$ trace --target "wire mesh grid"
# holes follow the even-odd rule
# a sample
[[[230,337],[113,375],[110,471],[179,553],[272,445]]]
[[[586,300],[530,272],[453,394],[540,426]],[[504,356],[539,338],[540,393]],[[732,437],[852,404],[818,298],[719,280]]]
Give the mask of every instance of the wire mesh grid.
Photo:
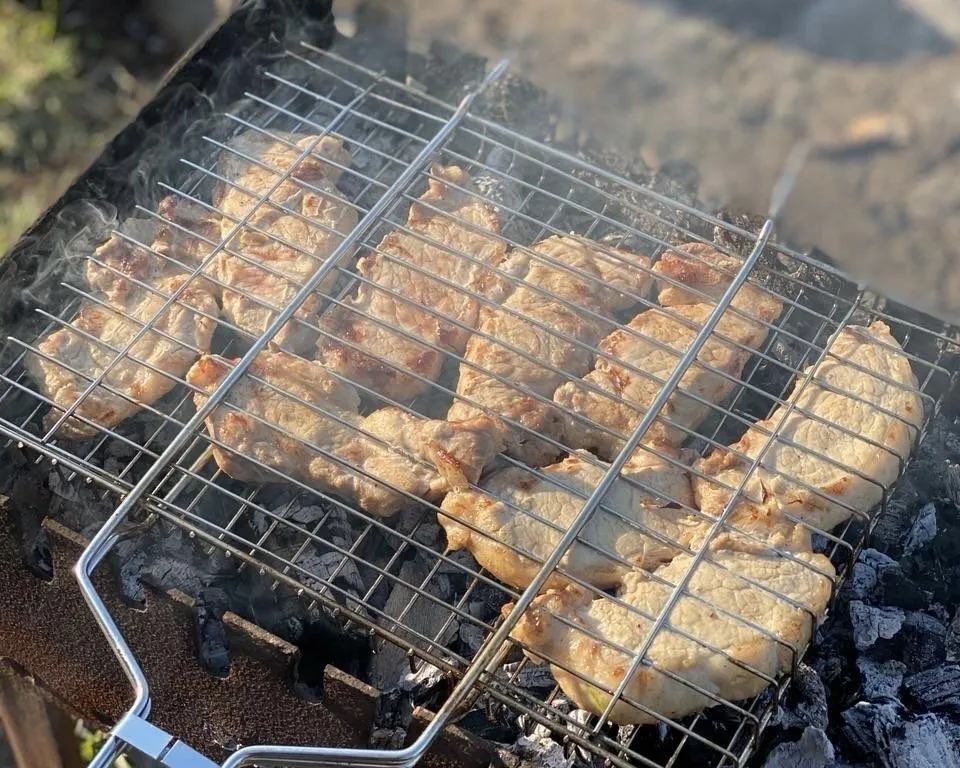
[[[144,501],[147,508],[353,628],[361,628],[453,678],[462,675],[544,555],[536,542],[507,539],[471,519],[456,519],[475,540],[495,543],[497,557],[521,564],[519,578],[482,567],[464,551],[448,549],[436,521],[456,516],[442,496],[467,493],[499,505],[538,539],[558,541],[569,519],[556,515],[555,505],[583,506],[610,464],[588,451],[574,454],[585,469],[571,476],[554,470],[570,452],[569,433],[588,429],[621,446],[631,431],[566,408],[562,416],[576,426],[559,436],[513,416],[497,401],[464,393],[459,380],[470,370],[532,408],[557,409],[552,392],[568,381],[610,404],[642,415],[642,405],[585,377],[600,361],[659,387],[666,380],[603,343],[613,334],[678,361],[685,348],[636,328],[630,320],[654,309],[670,320],[672,333],[695,337],[701,323],[652,296],[651,284],[683,290],[712,310],[717,293],[652,266],[669,252],[729,283],[756,236],[470,112],[453,126],[454,108],[339,57],[305,47],[265,74],[274,86],[225,116],[229,134],[206,137],[204,152],[180,160],[189,172],[181,185],[159,181],[165,203],[136,213],[150,228],[119,226],[113,237],[124,258],[112,260],[102,250],[80,254],[84,266],[127,290],[184,309],[192,324],[217,321],[209,349],[192,345],[153,314],[124,313],[123,303],[81,281],[65,282],[63,307],[35,310],[45,330],[11,337],[0,407],[4,432],[66,467],[69,481],[94,480],[121,497],[131,489],[188,421],[205,390],[134,342],[136,337],[187,349],[191,360],[209,351],[220,381],[257,336],[241,313],[207,312],[188,299],[188,287],[236,297],[271,317],[283,309],[265,290],[247,290],[212,267],[218,259],[254,269],[259,281],[297,285],[281,259],[263,258],[263,247],[330,266],[316,310],[294,315],[306,337],[335,347],[356,369],[323,368],[323,386],[299,374],[315,351],[277,352],[277,367],[253,365],[211,418],[239,416],[248,434],[198,430]],[[674,595],[652,611],[612,593],[612,586],[565,558],[554,582],[615,606],[645,630],[640,647],[628,647],[571,616],[556,616],[561,625],[622,656],[620,675],[646,668],[694,694],[700,705],[678,715],[630,697],[625,681],[611,687],[603,674],[540,649],[530,649],[568,679],[567,690],[524,687],[531,659],[505,646],[497,669],[481,681],[488,700],[506,705],[529,729],[542,724],[589,753],[616,765],[742,764],[752,750],[819,616],[800,600],[703,553],[720,531],[733,532],[764,554],[809,570],[805,556],[734,524],[728,507],[721,520],[642,473],[622,472],[596,511],[621,529],[694,564],[676,578],[581,534],[575,547],[605,572],[634,573]],[[928,318],[896,312],[825,265],[771,244],[747,281],[782,308],[773,320],[733,301],[723,314],[762,331],[754,344],[721,325],[710,338],[741,360],[732,370],[698,359],[694,368],[719,383],[724,399],[684,389],[704,415],[687,425],[662,410],[657,420],[684,435],[684,451],[649,442],[640,451],[664,471],[710,480],[690,459],[730,446],[770,413],[793,410],[852,439],[857,433],[797,404],[790,392],[807,387],[843,328],[887,323],[916,376],[926,425],[952,385],[953,329]],[[501,422],[520,445],[542,445],[552,461],[531,467],[508,450],[490,462],[481,478],[450,480],[425,444],[373,430],[371,418],[389,408],[395,424],[437,425],[454,402]],[[791,640],[688,587],[700,561],[803,615],[809,629]],[[838,570],[819,569],[831,584],[843,576],[880,511],[833,498],[846,522],[829,531],[795,518]],[[703,664],[722,663],[761,683],[736,702],[690,673],[656,661],[650,648],[667,633],[697,647]],[[767,669],[668,619],[677,598],[762,641],[779,659]],[[131,389],[106,373],[124,365],[164,382],[162,397],[135,400],[131,417],[107,428],[85,414],[84,403],[101,391],[132,404]],[[698,544],[677,540],[619,501],[626,489],[707,530]],[[268,223],[278,218],[320,229],[335,244],[358,234],[342,261],[331,263]],[[332,230],[290,201],[308,193],[363,220],[381,206],[375,225],[354,233]],[[83,382],[71,401],[42,390],[23,366],[27,354],[58,364]],[[431,246],[488,277],[502,293],[463,283],[403,250]],[[82,348],[104,349],[108,362],[94,367],[43,351],[36,339],[69,327]],[[73,322],[81,305],[124,316],[119,343]],[[890,490],[867,473],[781,436],[780,440],[874,487],[882,509]],[[489,482],[506,473],[551,495],[525,503]],[[575,286],[579,300],[549,280],[537,285],[513,268],[510,254]],[[422,368],[368,344],[378,332],[395,348],[421,349],[434,363]],[[571,260],[532,245],[554,236],[589,249],[589,259]],[[592,712],[574,707],[569,693],[581,681],[600,697]],[[470,299],[472,315],[423,300],[444,293]],[[486,366],[491,346],[519,365],[509,375]],[[564,346],[561,362],[539,357],[530,337]],[[343,141],[350,158],[318,154],[322,136]],[[644,724],[626,725],[615,704],[660,725],[655,737]],[[359,394],[358,404],[339,406],[328,394],[343,385]],[[850,368],[893,388],[906,386],[848,360]],[[375,385],[379,377],[415,395],[392,398]],[[56,427],[82,423],[86,439],[64,439]],[[449,192],[462,206],[452,211],[423,188]],[[712,244],[728,261],[706,262],[697,243]],[[419,228],[406,216],[414,209],[443,226]],[[302,169],[311,166],[338,178],[336,189]],[[906,460],[882,443],[860,437],[875,452]],[[536,310],[503,299],[524,289]],[[239,214],[223,205],[229,195],[246,201]],[[246,450],[256,441],[280,444],[282,450]],[[381,273],[362,268],[355,257],[378,261]],[[791,482],[816,496],[824,491],[793,477]],[[279,148],[273,155],[248,149],[260,142]],[[442,135],[440,150],[425,157],[423,148]],[[404,248],[385,246],[390,233],[400,233]],[[595,264],[619,275],[612,288]],[[557,316],[576,320],[574,330],[555,324]],[[413,169],[416,180],[397,189],[398,180]],[[383,471],[384,455],[404,471]],[[158,274],[191,278],[161,284]],[[383,279],[392,267],[406,282]],[[375,499],[389,499],[388,517]]]

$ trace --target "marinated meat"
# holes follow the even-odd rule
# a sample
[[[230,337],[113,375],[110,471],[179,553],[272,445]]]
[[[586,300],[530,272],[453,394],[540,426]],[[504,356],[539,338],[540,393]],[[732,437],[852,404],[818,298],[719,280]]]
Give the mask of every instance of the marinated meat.
[[[669,615],[669,622],[654,639],[643,664],[625,687],[624,697],[665,717],[680,718],[719,703],[690,686],[695,685],[721,699],[734,702],[755,696],[767,688],[767,680],[793,668],[792,646],[801,650],[808,644],[814,627],[810,613],[820,620],[826,612],[834,570],[829,560],[820,554],[801,553],[793,560],[734,552],[716,552],[698,563],[686,590]],[[655,619],[668,603],[673,588],[641,572],[626,575],[618,596],[628,608],[605,596],[598,598],[572,587],[538,596],[511,633],[535,662],[546,657],[562,690],[582,709],[601,715],[612,697],[601,688],[615,691],[629,669],[634,654],[645,642]],[[618,724],[657,723],[656,717],[622,700],[615,705],[609,719]],[[692,557],[682,554],[655,574],[675,586],[692,565]],[[513,607],[503,607],[504,616]]]
[[[520,466],[499,470],[484,478],[481,488],[452,492],[443,501],[438,519],[445,530],[449,549],[468,549],[480,565],[500,580],[521,589],[528,586],[598,484],[607,469],[582,451],[542,470],[542,478]],[[692,506],[689,478],[683,468],[641,450],[630,459],[623,472],[624,480],[618,478],[579,536],[592,546],[576,543],[559,563],[564,572],[602,588],[615,586],[632,568],[617,559],[644,568],[654,567],[679,554],[677,542],[688,541],[705,523],[688,512]],[[568,583],[565,576],[557,572],[548,580],[547,587],[560,587]]]
[[[202,352],[208,351],[216,324],[217,306],[209,292],[191,284],[152,326],[157,332],[151,331],[135,344],[128,355],[114,365],[103,382],[78,405],[73,416],[61,425],[58,436],[69,439],[84,439],[97,435],[97,427],[79,420],[85,418],[104,428],[111,428],[138,411],[142,405],[154,402],[172,389]],[[69,326],[61,327],[38,342],[37,350],[53,359],[29,352],[23,365],[39,386],[40,392],[55,404],[45,420],[48,429],[54,425],[64,411],[77,402],[91,383],[104,371],[186,278],[169,277],[158,281],[157,288],[163,295],[144,289],[123,292],[124,305],[116,311],[91,302],[84,305]]]
[[[478,331],[468,341],[457,387],[458,398],[449,409],[448,418],[458,420],[483,411],[475,406],[482,406],[523,426],[502,425],[508,454],[530,465],[543,466],[557,459],[561,451],[534,435],[558,439],[562,436],[563,418],[557,409],[528,393],[533,393],[549,400],[568,377],[582,377],[594,362],[592,348],[612,329],[614,312],[632,307],[648,285],[648,258],[624,251],[593,246],[572,237],[549,237],[527,250],[514,250],[505,269],[523,280],[503,303],[503,309],[484,307],[480,313]],[[547,257],[550,261],[535,257],[534,253]],[[526,354],[515,352],[506,343]]]
[[[578,382],[566,382],[555,392],[554,401],[578,416],[565,416],[564,441],[572,447],[591,450],[611,460],[636,428],[663,385],[716,306],[710,303],[691,303],[697,296],[663,280],[659,300],[668,310],[653,308],[636,315],[626,328],[617,329],[600,343],[600,349],[614,359],[598,356],[593,370],[584,377],[584,381],[600,390],[589,389]],[[650,444],[679,446],[709,414],[711,403],[721,403],[732,392],[752,351],[759,348],[768,336],[768,325],[780,315],[782,303],[770,293],[747,283],[735,295],[731,305],[749,315],[751,319],[730,311],[722,315],[716,328],[701,349],[696,362],[689,369],[643,439]],[[735,274],[740,264],[709,246],[693,244],[682,247],[690,254],[705,260],[704,264],[677,252],[668,252],[655,264],[654,271],[718,298],[729,284],[729,277],[711,264]]]
[[[211,274],[220,282],[237,290],[223,289],[223,314],[233,325],[254,336],[260,336],[280,312],[358,224],[357,210],[343,199],[335,187],[343,167],[353,159],[340,140],[323,136],[311,154],[261,203],[282,176],[316,137],[297,138],[295,149],[280,141],[267,141],[264,136],[243,134],[230,145],[276,170],[268,170],[225,151],[221,157],[221,173],[235,185],[224,185],[216,198],[224,214],[220,232],[231,252],[220,252],[215,259]],[[271,343],[292,351],[303,351],[313,346],[318,334],[313,328],[323,303],[322,293],[329,290],[339,273],[333,268],[295,314],[295,318],[278,331]]]
[[[847,520],[854,511],[865,514],[881,500],[882,492],[895,481],[903,461],[907,460],[922,423],[923,407],[910,363],[884,323],[876,320],[870,327],[849,326],[836,336],[825,358],[805,388],[802,384],[808,370],[800,377],[787,403],[796,404],[757,470],[751,475],[729,519],[733,525],[759,517],[782,518],[789,515],[826,532]],[[696,499],[703,512],[718,517],[784,414],[786,406],[779,406],[768,418],[759,422],[730,448],[713,450],[695,466],[706,478],[694,478],[693,488]]]
[[[345,306],[331,307],[321,318],[322,329],[331,335],[321,338],[317,356],[327,366],[355,382],[396,401],[409,402],[425,391],[429,382],[438,379],[447,352],[460,356],[477,321],[482,298],[499,301],[505,285],[486,265],[497,268],[504,261],[506,249],[499,237],[500,227],[496,212],[479,197],[470,178],[460,167],[433,166],[426,192],[410,208],[405,231],[397,230],[385,235],[376,252],[359,260],[357,271],[370,282],[361,282]],[[402,372],[418,373],[426,382]]]
[[[280,351],[262,352],[228,395],[227,403],[218,407],[206,421],[208,431],[221,445],[213,445],[213,456],[222,470],[235,479],[253,482],[278,482],[280,473],[315,488],[336,493],[355,502],[365,511],[385,517],[414,504],[416,497],[436,502],[452,488],[463,488],[478,480],[483,466],[499,452],[498,436],[489,419],[478,419],[458,424],[422,419],[389,407],[365,417],[358,415],[359,397],[354,387],[331,375],[323,366]],[[200,391],[193,396],[199,408],[231,368],[231,363],[215,356],[203,356],[188,373],[187,381]]]
[[[101,293],[110,305],[123,309],[129,301],[129,293],[137,294],[145,285],[154,286],[171,277],[189,275],[210,254],[220,237],[220,217],[193,202],[168,196],[161,201],[158,208],[159,218],[132,218],[125,221],[119,230],[147,248],[142,247],[116,234],[110,236],[84,264],[84,277],[90,286]],[[214,282],[196,277],[190,286],[208,291],[215,298],[219,298],[219,288]]]

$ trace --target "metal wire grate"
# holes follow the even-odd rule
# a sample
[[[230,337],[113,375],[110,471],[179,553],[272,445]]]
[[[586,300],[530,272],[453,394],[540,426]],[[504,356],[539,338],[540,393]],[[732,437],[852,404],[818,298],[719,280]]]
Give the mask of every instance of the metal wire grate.
[[[623,405],[622,397],[584,382],[583,373],[546,363],[525,350],[372,280],[341,255],[373,253],[557,339],[593,359],[615,361],[635,376],[650,377],[667,397],[670,381],[618,359],[596,342],[566,336],[540,318],[520,314],[500,301],[410,264],[379,243],[390,230],[448,250],[515,287],[523,280],[409,226],[405,217],[412,203],[448,216],[420,196],[428,180],[451,184],[432,164],[461,166],[483,191],[453,183],[459,193],[495,206],[501,225],[496,235],[459,223],[598,291],[605,286],[596,276],[529,247],[546,237],[574,233],[616,267],[653,279],[652,267],[623,254],[646,253],[654,262],[668,249],[705,241],[743,264],[758,236],[477,115],[466,102],[458,109],[330,53],[306,47],[288,54],[265,75],[274,86],[266,95],[251,93],[240,109],[225,116],[230,132],[205,138],[205,151],[182,159],[189,179],[178,186],[160,180],[161,193],[233,224],[226,237],[212,236],[143,206],[136,215],[159,223],[204,249],[203,263],[195,268],[121,226],[114,233],[135,252],[190,274],[193,287],[208,281],[235,292],[206,269],[220,253],[281,278],[285,273],[248,256],[231,238],[244,228],[305,256],[304,246],[254,224],[253,213],[264,209],[316,226],[273,194],[285,183],[329,198],[330,191],[295,174],[324,135],[343,140],[352,162],[339,165],[338,193],[361,222],[312,280],[312,290],[326,273],[338,278],[323,296],[325,306],[357,313],[350,300],[361,285],[473,337],[502,345],[525,360]],[[44,328],[13,337],[0,400],[0,430],[64,467],[67,482],[94,481],[122,498],[149,482],[143,506],[327,612],[348,628],[363,628],[455,679],[471,671],[479,643],[496,633],[503,605],[522,599],[522,591],[501,583],[462,552],[447,551],[436,521],[440,506],[320,445],[309,446],[309,451],[408,500],[410,509],[384,519],[264,461],[246,456],[272,482],[246,483],[231,479],[212,459],[213,449],[232,450],[196,422],[193,395],[199,391],[179,375],[172,391],[111,429],[86,420],[96,435],[80,442],[62,439],[41,420],[54,404],[23,369],[24,354],[40,355],[36,338],[69,326],[82,302],[107,307],[107,300],[80,282],[64,282],[62,306],[36,309]],[[764,326],[766,339],[757,350],[719,332],[713,337],[749,355],[741,374],[709,369],[732,387],[722,404],[689,394],[711,414],[695,429],[673,423],[689,436],[687,448],[700,454],[732,444],[746,429],[781,405],[790,408],[790,392],[843,328],[881,320],[891,327],[917,377],[927,423],[953,385],[953,329],[931,319],[901,312],[853,285],[831,267],[771,243],[746,268],[726,274],[728,281],[750,283],[777,297],[784,309],[772,324],[700,291],[696,299],[724,312]],[[714,691],[698,690],[715,705],[699,714],[674,718],[635,702],[662,726],[619,726],[574,708],[562,691],[524,687],[531,661],[504,646],[477,682],[490,700],[508,706],[530,729],[539,723],[612,765],[743,765],[790,677],[773,677],[738,660],[731,662],[768,682],[771,688],[745,701],[733,702]],[[415,417],[441,418],[457,399],[492,416],[503,416],[488,405],[457,393],[457,366],[484,370],[461,349],[443,348],[445,366],[438,378],[382,360],[420,384],[424,393],[404,403],[333,371],[329,375],[352,384],[363,398],[363,414],[388,406]],[[592,488],[574,487],[504,454],[500,467],[514,467],[589,504],[624,524],[663,538],[612,506],[602,484],[616,479],[650,493],[664,493],[620,472],[632,436],[580,416],[585,424],[628,444],[612,465],[582,453],[605,480]],[[244,407],[230,398],[241,378],[283,395],[292,406],[352,431],[428,472],[433,467],[351,420],[238,368],[222,395],[233,411]],[[614,314],[560,298],[536,286],[532,291],[604,327],[637,337],[628,321],[653,306],[706,340],[701,327],[650,298],[647,291],[625,289],[629,307]],[[836,531],[813,528],[814,540],[843,576],[885,503],[890,488],[882,488],[881,506],[868,515],[847,505],[851,518]],[[268,342],[219,316],[212,351],[226,359],[258,351]],[[237,148],[231,138],[244,133],[261,136],[299,156],[284,168]],[[260,168],[273,179],[267,190],[248,189],[224,170],[231,163]],[[257,201],[242,218],[219,209],[215,191],[233,187]],[[300,320],[315,334],[360,353],[365,349],[356,339],[334,337],[318,319]],[[486,373],[521,396],[552,407],[554,400],[490,371]],[[561,535],[564,529],[533,510],[501,497],[497,501]],[[644,658],[668,614],[643,616],[654,625],[633,665],[657,666]],[[377,315],[364,318],[400,338],[424,344],[423,338]],[[279,328],[295,310],[252,293],[244,298],[279,315]],[[568,454],[565,444],[508,418],[509,426]],[[700,474],[670,451],[648,447],[665,465]],[[755,624],[751,629],[783,647],[795,663],[803,651]],[[303,437],[249,412],[250,422],[297,441]],[[555,571],[599,596],[605,595],[563,564]],[[673,508],[715,523],[683,499],[667,498]],[[112,391],[105,377],[73,371],[90,385]],[[115,365],[135,343],[109,347]],[[129,316],[141,339],[156,328]],[[607,687],[580,669],[567,669],[601,690]],[[658,339],[646,338],[650,347],[683,356]],[[701,551],[672,540],[678,551],[699,559]],[[544,562],[527,550],[499,541],[517,555]],[[91,252],[80,256],[109,271],[112,266]],[[182,290],[160,295],[167,305],[181,302]],[[286,133],[316,137],[305,149]],[[668,669],[658,671],[683,685],[695,685]],[[82,418],[79,399],[63,417]],[[650,578],[674,590],[676,585],[653,574]],[[141,280],[138,287],[157,293],[157,286]],[[598,549],[582,536],[576,546]],[[623,686],[606,694],[623,699]],[[637,648],[618,648],[632,658]],[[636,567],[619,557],[620,568]],[[611,638],[595,638],[614,649]]]

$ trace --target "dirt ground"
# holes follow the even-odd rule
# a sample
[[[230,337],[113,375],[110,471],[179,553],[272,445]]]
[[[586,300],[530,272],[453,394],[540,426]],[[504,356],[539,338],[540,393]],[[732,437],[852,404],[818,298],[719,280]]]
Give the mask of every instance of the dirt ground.
[[[892,295],[960,320],[960,19],[960,4],[950,0],[595,0],[565,4],[548,0],[409,0],[412,43],[423,46],[431,37],[450,40],[493,56],[508,56],[521,71],[567,101],[572,113],[621,149],[661,160],[678,157],[692,160],[703,174],[701,193],[709,200],[744,205],[763,213],[789,150],[801,141],[812,141],[814,149],[781,221],[780,235],[801,247],[817,246],[846,265],[852,273]]]

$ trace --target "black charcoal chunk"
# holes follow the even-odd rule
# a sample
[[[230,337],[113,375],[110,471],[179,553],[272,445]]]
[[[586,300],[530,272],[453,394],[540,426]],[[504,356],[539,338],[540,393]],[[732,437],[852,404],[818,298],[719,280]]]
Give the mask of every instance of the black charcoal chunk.
[[[908,677],[903,681],[904,689],[919,706],[926,710],[948,710],[960,714],[960,666],[953,664],[944,664],[915,674]]]
[[[894,637],[900,630],[904,622],[905,615],[903,610],[893,607],[878,607],[869,605],[859,600],[852,600],[849,606],[850,617],[854,635],[854,642],[858,650],[864,650],[871,647],[881,638],[888,640]]]
[[[935,618],[924,613],[915,611],[906,614],[898,640],[902,647],[901,657],[910,672],[917,672],[940,663],[944,658],[945,650],[946,626]]]
[[[806,727],[798,741],[779,744],[771,753],[764,764],[764,768],[826,768],[832,764],[835,758],[835,750],[823,729],[811,727]]]
[[[960,661],[960,608],[955,613],[952,620],[949,624],[945,638],[945,654],[947,661]]]
[[[947,726],[943,720],[935,715],[925,715],[912,722],[908,721],[899,723],[889,729],[889,752],[883,764],[890,768],[960,768],[960,754],[949,735]]]
[[[898,563],[890,557],[875,549],[865,549],[860,555],[852,569],[850,578],[844,588],[844,592],[852,600],[871,600],[877,597],[880,574],[886,571],[899,568]]]
[[[463,646],[467,656],[471,657],[477,653],[482,645],[486,637],[486,631],[482,628],[472,623],[464,622],[460,625],[459,632],[459,638]]]
[[[201,667],[216,677],[227,677],[230,670],[230,663],[227,632],[222,620],[222,611],[226,601],[224,596],[203,592],[196,599],[194,605],[195,627],[198,653]]]
[[[930,601],[930,595],[926,593],[911,579],[906,576],[899,568],[895,569],[891,568],[880,572],[879,585],[883,604],[910,610],[920,610],[926,608]]]
[[[895,702],[875,703],[861,702],[841,713],[842,726],[840,731],[854,749],[863,755],[881,758],[886,752],[887,732],[890,726],[900,721],[902,714],[900,706]]]
[[[548,691],[555,687],[556,683],[547,665],[538,665],[527,662],[513,662],[503,665],[503,674],[521,689]]]
[[[910,556],[918,552],[929,544],[935,537],[937,533],[937,525],[936,508],[933,503],[928,503],[922,507],[908,533],[905,540],[903,552],[905,556]]]
[[[822,681],[816,671],[806,663],[799,663],[793,679],[783,701],[776,714],[776,723],[784,728],[803,728],[809,726],[825,729],[828,723],[828,706],[826,690]]]
[[[861,676],[861,691],[864,698],[875,702],[889,700],[896,700],[906,671],[906,665],[895,659],[879,662],[863,656],[857,659],[857,667]]]
[[[399,686],[400,690],[408,693],[414,701],[420,701],[441,686],[446,681],[445,673],[435,666],[424,662],[414,671],[407,674],[401,681]]]

